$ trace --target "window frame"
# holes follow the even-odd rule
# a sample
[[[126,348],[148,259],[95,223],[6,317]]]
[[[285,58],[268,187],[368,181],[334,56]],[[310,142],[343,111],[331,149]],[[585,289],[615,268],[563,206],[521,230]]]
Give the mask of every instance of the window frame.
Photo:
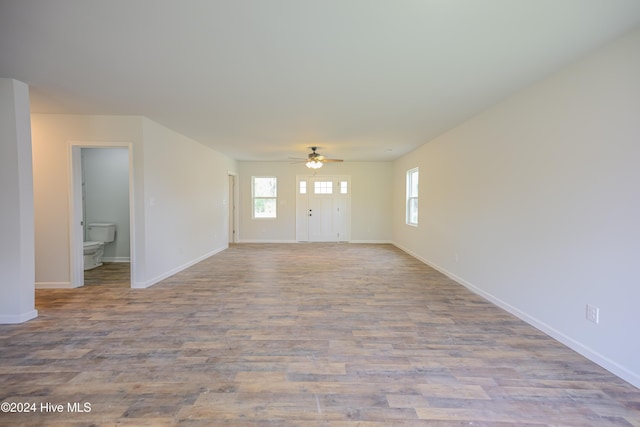
[[[264,219],[268,220],[277,219],[278,208],[277,194],[278,180],[276,176],[251,176],[252,198],[252,218],[262,220]],[[268,196],[256,195],[256,179],[273,179],[275,183],[274,196]],[[274,209],[273,216],[265,216],[256,214],[256,200],[274,200]]]
[[[409,169],[406,174],[406,224],[410,226],[418,227],[419,209],[419,167],[414,167],[416,168]],[[415,187],[415,194],[412,193]],[[415,221],[413,221],[414,215],[415,217]]]
[[[324,180],[322,181],[314,181],[313,190],[313,195],[334,195],[334,180]]]
[[[341,195],[345,195],[349,194],[350,189],[349,188],[349,181],[345,180],[340,180],[338,181],[339,193]]]

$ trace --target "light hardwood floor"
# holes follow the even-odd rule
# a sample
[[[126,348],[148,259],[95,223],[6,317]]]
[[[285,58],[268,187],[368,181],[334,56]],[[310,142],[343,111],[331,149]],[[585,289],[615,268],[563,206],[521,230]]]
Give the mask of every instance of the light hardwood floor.
[[[36,413],[0,413],[0,425],[121,426],[424,426],[523,426],[640,426],[640,391],[391,245],[329,244],[243,244],[234,246],[146,290],[128,289],[128,271],[121,280],[114,279],[72,290],[37,290],[36,300],[39,317],[22,325],[0,325],[0,402],[36,403]],[[45,402],[64,405],[63,413],[43,413],[40,407]],[[72,413],[67,403],[90,403],[90,412]]]

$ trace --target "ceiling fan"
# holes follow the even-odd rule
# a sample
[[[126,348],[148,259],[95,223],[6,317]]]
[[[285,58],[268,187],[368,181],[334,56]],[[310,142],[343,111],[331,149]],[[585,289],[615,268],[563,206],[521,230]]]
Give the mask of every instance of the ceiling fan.
[[[313,151],[309,153],[306,159],[298,158],[290,158],[292,159],[306,162],[306,166],[311,169],[317,169],[322,167],[323,163],[330,162],[343,162],[343,159],[330,159],[316,152],[316,151],[319,148],[314,146],[309,148]]]

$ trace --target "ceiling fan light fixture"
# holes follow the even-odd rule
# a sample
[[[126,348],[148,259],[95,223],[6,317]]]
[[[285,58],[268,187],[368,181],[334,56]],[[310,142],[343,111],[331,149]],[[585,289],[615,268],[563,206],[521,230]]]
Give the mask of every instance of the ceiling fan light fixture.
[[[323,164],[320,161],[316,160],[311,160],[306,163],[306,166],[311,169],[316,169],[321,168]]]

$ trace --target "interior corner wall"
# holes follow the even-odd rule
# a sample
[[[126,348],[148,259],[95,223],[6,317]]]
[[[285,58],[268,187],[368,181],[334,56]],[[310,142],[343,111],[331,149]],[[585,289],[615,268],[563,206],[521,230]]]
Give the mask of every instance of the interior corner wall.
[[[428,263],[640,388],[640,339],[635,339],[640,318],[636,305],[640,298],[640,271],[637,266],[640,255],[640,87],[640,30],[636,30],[558,73],[490,109],[394,162],[394,189],[393,238],[396,245]],[[412,167],[419,167],[419,227],[405,226],[405,173]],[[600,308],[599,325],[586,320],[586,304]]]
[[[238,163],[239,171],[239,242],[296,242],[296,175],[351,175],[351,242],[387,243],[391,241],[391,203],[393,162],[350,162],[325,164],[323,168],[312,172],[303,163],[242,161]],[[251,180],[253,176],[274,176],[278,178],[278,202],[276,219],[253,219],[252,214],[252,185]]]
[[[32,168],[29,95],[28,86],[24,83],[11,79],[0,78],[0,196],[2,200],[0,207],[0,323],[21,323],[36,317],[34,289],[34,217]]]

